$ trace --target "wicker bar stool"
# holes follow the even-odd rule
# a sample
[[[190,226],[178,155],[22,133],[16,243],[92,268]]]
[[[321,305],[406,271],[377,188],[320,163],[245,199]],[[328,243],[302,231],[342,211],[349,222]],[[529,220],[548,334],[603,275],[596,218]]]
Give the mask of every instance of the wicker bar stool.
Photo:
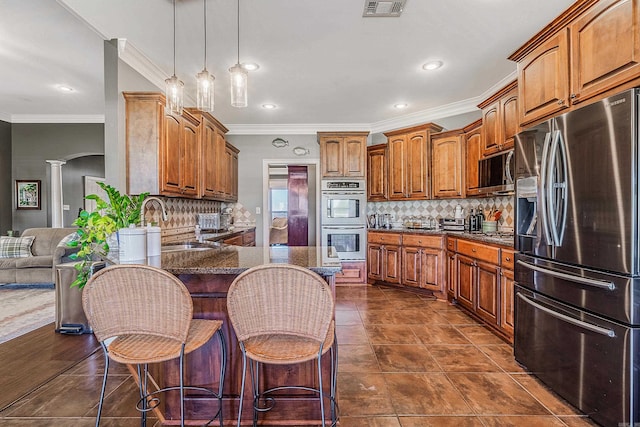
[[[286,264],[268,264],[249,269],[238,276],[230,286],[227,296],[227,307],[231,324],[236,334],[243,357],[242,379],[237,426],[241,424],[242,409],[248,362],[253,386],[253,426],[257,425],[259,413],[271,410],[275,404],[275,399],[270,393],[286,389],[301,389],[318,393],[322,423],[325,427],[325,397],[330,399],[331,426],[336,426],[338,419],[338,410],[336,402],[337,365],[337,344],[333,319],[334,305],[332,290],[321,276],[305,268]],[[275,387],[264,391],[259,390],[260,365],[265,364],[290,365],[315,360],[317,361],[318,389],[296,385]],[[322,375],[321,358],[327,351],[331,351],[331,380],[329,396],[325,396]]]
[[[222,405],[222,395],[226,364],[226,348],[222,331],[222,321],[215,320],[193,319],[193,302],[188,290],[178,278],[160,269],[143,265],[116,265],[102,270],[91,277],[84,288],[82,297],[83,307],[90,325],[103,350],[105,361],[105,367],[96,423],[99,427],[105,393],[110,359],[119,363],[137,366],[140,399],[136,405],[141,414],[141,425],[146,426],[146,414],[160,404],[158,394],[171,390],[180,390],[180,404],[181,426],[184,426],[184,390],[194,390],[211,395],[218,399],[219,410],[206,425],[219,417],[219,424],[223,426]],[[219,341],[221,350],[219,385],[217,391],[201,387],[184,386],[184,355],[201,347],[211,339],[215,333]],[[155,391],[149,391],[148,364],[167,361],[179,358],[180,379],[179,386],[168,387]]]

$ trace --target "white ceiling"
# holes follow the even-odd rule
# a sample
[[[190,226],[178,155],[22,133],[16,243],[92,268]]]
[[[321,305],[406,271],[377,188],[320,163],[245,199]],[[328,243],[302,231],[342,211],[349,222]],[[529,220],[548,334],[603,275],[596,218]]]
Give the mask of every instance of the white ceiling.
[[[216,117],[231,128],[249,127],[342,125],[357,128],[393,128],[395,124],[417,122],[470,111],[483,98],[515,75],[515,64],[505,59],[574,1],[566,0],[408,0],[401,18],[362,18],[365,0],[240,0],[240,62],[258,62],[260,69],[249,74],[249,108],[237,109],[230,106],[227,69],[236,62],[236,0],[207,0],[208,16],[207,68],[216,76]],[[169,77],[173,70],[172,0],[0,0],[0,119],[13,122],[99,121],[104,113],[103,74],[103,39],[124,38]],[[203,0],[177,0],[176,73],[185,83],[185,92],[193,99],[195,95],[194,75],[204,67]],[[446,63],[441,69],[430,72],[421,70],[422,63],[438,59]],[[68,94],[55,89],[60,83],[76,89]],[[395,110],[392,105],[402,102],[410,104],[406,110]],[[261,109],[263,103],[276,103],[276,110]]]

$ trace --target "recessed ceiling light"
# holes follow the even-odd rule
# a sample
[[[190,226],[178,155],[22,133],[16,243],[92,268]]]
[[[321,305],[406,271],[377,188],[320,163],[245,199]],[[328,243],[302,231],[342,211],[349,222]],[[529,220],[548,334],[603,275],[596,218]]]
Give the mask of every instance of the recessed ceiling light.
[[[242,62],[241,67],[247,71],[255,71],[259,69],[259,65],[255,63],[243,63]]]
[[[264,104],[263,103],[262,108],[267,109],[275,109],[278,107],[274,104],[266,103],[268,104]]]
[[[63,85],[59,85],[58,84],[57,89],[63,92],[73,92],[74,90],[74,89],[68,86]]]
[[[433,61],[423,64],[422,68],[425,70],[432,71],[430,70],[435,70],[443,66],[443,62],[441,61]]]
[[[408,104],[406,103],[399,103],[394,105],[394,108],[399,109],[403,109],[408,107]]]

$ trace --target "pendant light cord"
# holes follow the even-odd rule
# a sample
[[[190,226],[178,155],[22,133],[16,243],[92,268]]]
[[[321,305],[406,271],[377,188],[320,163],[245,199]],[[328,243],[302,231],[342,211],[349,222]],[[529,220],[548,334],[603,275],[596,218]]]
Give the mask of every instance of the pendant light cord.
[[[176,51],[176,0],[173,0],[173,74],[175,77]]]
[[[239,63],[240,41],[239,40],[240,28],[239,30],[240,22],[240,8],[239,6],[240,0],[238,0],[237,3],[237,38],[238,52],[237,61],[238,65]]]
[[[203,0],[204,10],[204,69],[206,69],[207,61],[207,15],[206,0]]]

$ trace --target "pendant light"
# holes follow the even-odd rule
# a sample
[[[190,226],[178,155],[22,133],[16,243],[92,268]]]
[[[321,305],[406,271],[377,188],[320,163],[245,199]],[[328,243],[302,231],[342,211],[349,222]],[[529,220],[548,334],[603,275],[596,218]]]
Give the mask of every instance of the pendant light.
[[[202,111],[207,111],[212,112],[214,109],[214,87],[215,77],[207,71],[206,67],[207,63],[207,17],[206,0],[203,0],[204,10],[204,67],[202,71],[196,75],[197,87],[196,97],[197,99],[197,108]]]
[[[176,32],[176,0],[173,0],[173,75],[169,78],[165,80],[166,86],[165,93],[167,105],[166,108],[169,112],[177,114],[182,114],[183,106],[183,100],[184,86],[183,82],[178,79],[175,73]]]
[[[229,69],[230,74],[231,92],[231,103],[232,107],[243,108],[248,106],[247,98],[248,72],[241,65],[239,60],[240,44],[239,40],[240,28],[240,8],[239,4],[240,0],[238,0],[237,3],[237,48],[237,63]]]

